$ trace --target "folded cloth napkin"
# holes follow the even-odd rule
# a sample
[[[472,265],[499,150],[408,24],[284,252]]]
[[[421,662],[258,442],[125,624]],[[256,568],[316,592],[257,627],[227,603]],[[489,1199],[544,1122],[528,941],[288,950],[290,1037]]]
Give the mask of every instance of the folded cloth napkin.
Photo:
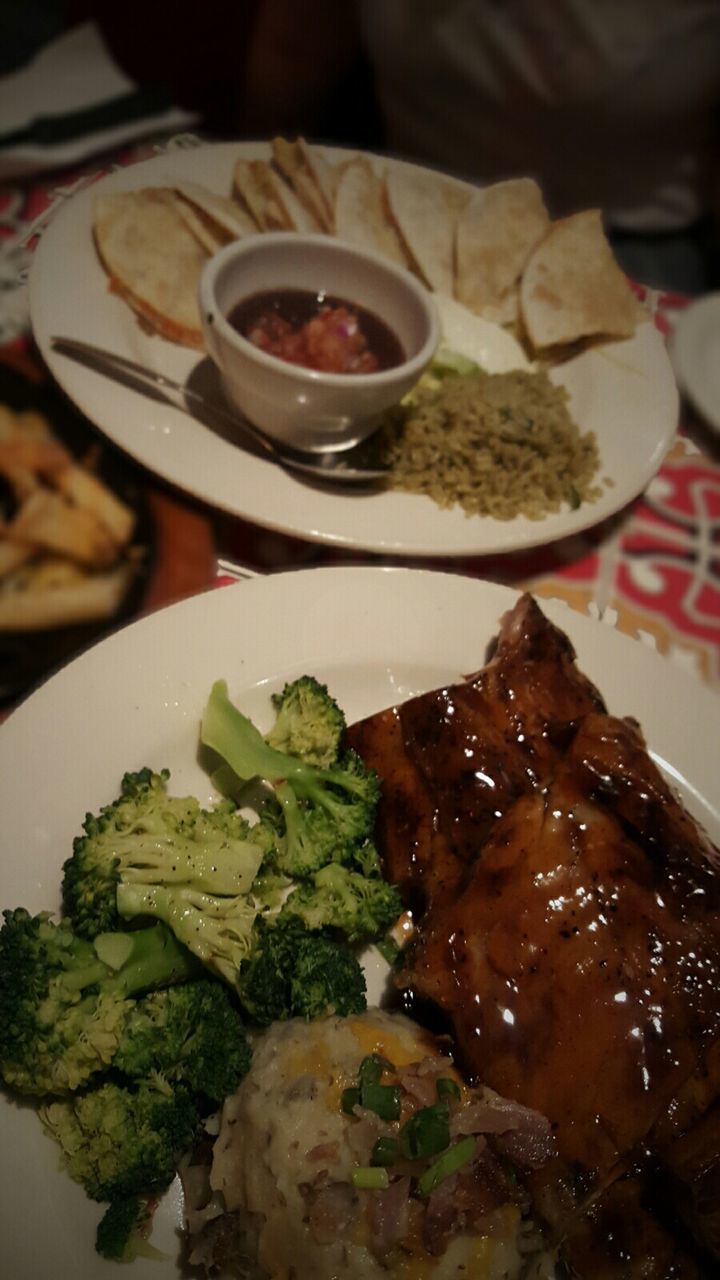
[[[71,165],[139,139],[196,125],[198,116],[177,106],[165,91],[141,88],[131,81],[113,60],[95,23],[87,22],[73,28],[43,47],[26,66],[0,79],[0,183]]]

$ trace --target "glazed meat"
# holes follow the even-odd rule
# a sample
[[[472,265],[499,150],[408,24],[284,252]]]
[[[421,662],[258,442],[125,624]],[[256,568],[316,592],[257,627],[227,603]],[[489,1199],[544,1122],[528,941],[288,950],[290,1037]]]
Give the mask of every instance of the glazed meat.
[[[559,1155],[528,1183],[537,1209],[578,1275],[695,1276],[696,1265],[652,1206],[673,1184],[672,1202],[709,1249],[718,1250],[718,1163],[708,1157],[719,1123],[710,1110],[720,1094],[720,856],[653,765],[637,724],[608,715],[598,691],[578,672],[568,640],[526,595],[503,623],[495,652],[485,668],[457,686],[432,692],[354,726],[350,741],[385,778],[379,838],[388,874],[400,884],[417,926],[397,982],[408,992],[443,1011],[468,1075],[550,1118]],[[618,1206],[631,1204],[635,1228],[620,1245]]]
[[[573,649],[565,634],[548,624],[535,602],[527,595],[502,628],[494,656],[484,669],[461,684],[428,693],[356,724],[351,730],[351,744],[376,767],[384,783],[379,832],[389,876],[402,887],[406,903],[417,911],[445,893],[455,892],[498,818],[522,795],[535,790],[561,757],[579,721],[592,710],[605,710],[601,695],[575,666]]]

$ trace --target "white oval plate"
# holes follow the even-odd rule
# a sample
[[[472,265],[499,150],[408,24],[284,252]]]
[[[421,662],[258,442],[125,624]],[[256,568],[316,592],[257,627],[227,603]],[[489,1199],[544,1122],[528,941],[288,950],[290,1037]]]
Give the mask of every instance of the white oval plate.
[[[289,679],[308,672],[327,682],[351,721],[479,668],[501,617],[518,597],[509,589],[456,575],[394,568],[328,568],[258,578],[184,601],[126,627],[70,664],[32,695],[0,729],[0,907],[57,910],[62,866],[85,814],[116,797],[123,772],[147,765],[172,769],[171,789],[210,801],[213,793],[196,759],[200,717],[213,680],[226,677],[232,697],[264,728],[271,720],[269,694]],[[720,785],[715,757],[706,744],[715,740],[720,716],[720,699],[643,645],[560,604],[541,602],[545,612],[571,636],[581,668],[598,684],[612,712],[639,718],[654,756],[716,841],[720,835]],[[17,1107],[0,1097],[0,1190],[3,1273],[15,1280],[56,1276],[90,1280],[118,1275],[117,1266],[100,1260],[94,1252],[94,1229],[101,1212],[57,1166],[57,1151],[29,1107]],[[176,1185],[159,1208],[153,1240],[171,1255],[166,1263],[137,1261],[127,1273],[134,1280],[178,1280],[177,1235],[182,1203]]]
[[[677,316],[672,341],[672,359],[680,384],[697,411],[711,427],[720,432],[720,291],[705,296],[690,304],[686,310]]]
[[[56,334],[96,343],[183,382],[198,362],[198,354],[144,332],[130,308],[111,291],[92,244],[92,202],[97,191],[127,190],[184,179],[202,183],[227,195],[236,158],[268,156],[266,144],[215,144],[169,153],[113,173],[71,199],[52,221],[35,252],[30,279],[31,320],[39,348],[57,381],[93,422],[126,451],[157,474],[211,505],[275,530],[343,548],[413,556],[451,556],[499,553],[547,543],[580,531],[615,513],[641,492],[658,469],[675,433],[679,400],[664,341],[651,322],[643,323],[631,339],[591,350],[553,371],[553,379],[569,389],[571,412],[582,429],[597,433],[603,472],[614,481],[597,502],[534,521],[521,517],[505,522],[485,517],[467,517],[460,509],[441,510],[425,497],[396,493],[338,491],[313,485],[239,448],[188,415],[140,395],[54,352],[49,341]],[[452,341],[490,368],[507,366],[508,335],[496,326],[460,325],[454,316]],[[388,166],[402,162],[377,160]]]

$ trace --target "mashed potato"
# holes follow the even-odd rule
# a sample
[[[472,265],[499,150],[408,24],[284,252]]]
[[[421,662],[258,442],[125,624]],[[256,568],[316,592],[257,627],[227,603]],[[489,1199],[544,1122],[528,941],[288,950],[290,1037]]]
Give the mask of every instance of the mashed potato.
[[[236,1093],[225,1102],[215,1146],[184,1171],[191,1262],[205,1266],[209,1275],[271,1280],[387,1280],[388,1275],[423,1280],[475,1277],[479,1280],[509,1280],[553,1274],[525,1215],[527,1205],[519,1183],[505,1172],[514,1151],[496,1146],[506,1138],[529,1167],[547,1158],[550,1138],[543,1119],[484,1090],[467,1090],[437,1043],[405,1017],[372,1010],[363,1016],[279,1023],[257,1039],[252,1067]],[[391,1171],[387,1189],[356,1188],[352,1174],[367,1167],[377,1138],[395,1136],[410,1116],[438,1100],[437,1079],[452,1080],[451,1129],[454,1140],[473,1134],[477,1155],[425,1197],[417,1195],[417,1175],[430,1161],[400,1160]],[[386,1060],[383,1081],[396,1086],[403,1105],[399,1120],[390,1123],[358,1105],[350,1115],[343,1111],[343,1091],[357,1082],[360,1063],[371,1054]]]

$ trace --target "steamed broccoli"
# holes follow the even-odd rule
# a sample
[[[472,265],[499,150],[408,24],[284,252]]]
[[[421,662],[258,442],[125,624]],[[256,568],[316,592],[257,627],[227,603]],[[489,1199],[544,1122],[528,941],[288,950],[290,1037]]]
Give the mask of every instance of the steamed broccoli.
[[[209,979],[202,980],[152,993],[137,1001],[126,1019],[117,1051],[112,1066],[133,1080],[149,1079],[155,1072],[174,1083],[184,1083],[196,1094],[218,1102],[235,1090],[250,1066],[251,1051],[240,1015],[226,986]]]
[[[217,681],[212,688],[201,725],[201,741],[223,760],[242,781],[259,778],[271,785],[284,817],[284,833],[280,841],[275,861],[282,872],[291,876],[307,876],[330,861],[349,862],[354,852],[372,833],[380,791],[378,775],[365,767],[357,753],[348,750],[325,769],[278,750],[267,741],[249,719],[229,701],[225,681]]]
[[[276,722],[266,736],[266,741],[276,750],[299,758],[320,768],[328,768],[338,760],[344,735],[347,728],[344,714],[325,686],[311,676],[306,675],[286,684],[282,692],[271,695],[276,712]]]
[[[99,932],[119,927],[116,899],[117,886],[122,883],[187,885],[197,891],[235,896],[248,890],[264,858],[274,842],[262,824],[252,829],[231,800],[224,800],[211,810],[204,810],[193,797],[172,797],[167,794],[168,770],[157,773],[147,768],[123,776],[120,796],[96,815],[87,814],[83,825],[84,835],[75,838],[72,857],[63,864],[63,911],[80,935],[91,939]]]
[[[311,1019],[333,1013],[344,1017],[362,1012],[367,1008],[365,975],[357,958],[348,946],[338,943],[328,936],[309,934],[298,949],[290,981],[290,999],[291,1015]]]
[[[249,956],[253,943],[253,926],[262,908],[260,901],[251,895],[225,898],[197,892],[184,886],[121,884],[117,888],[117,904],[120,915],[128,919],[150,916],[164,922],[181,942],[204,964],[234,987],[241,963]]]
[[[94,1073],[112,1062],[136,993],[186,980],[198,973],[198,963],[162,924],[126,933],[102,934],[92,943],[77,937],[66,920],[55,925],[46,912],[33,917],[23,908],[4,912],[4,923],[0,932],[0,1076],[8,1087],[33,1094],[56,1093],[77,1089]]]
[[[251,956],[243,965],[238,980],[238,989],[241,1002],[254,1022],[265,1026],[274,1021],[296,1016],[311,1018],[334,1012],[341,1015],[363,1012],[366,1007],[365,980],[361,966],[350,948],[326,935],[310,933],[298,918],[271,924],[259,920],[256,930],[256,940]]]
[[[369,878],[346,867],[331,864],[318,871],[309,883],[300,885],[290,893],[283,907],[281,916],[298,916],[309,929],[337,928],[352,942],[366,940],[389,928],[403,911],[398,887],[379,878]]]
[[[146,1240],[152,1221],[152,1213],[147,1199],[141,1196],[132,1196],[111,1202],[98,1225],[96,1233],[96,1250],[102,1256],[112,1261],[129,1263],[141,1256],[160,1260],[164,1255]]]
[[[177,1158],[191,1146],[198,1136],[202,1123],[198,1109],[189,1092],[182,1086],[172,1087],[159,1078],[134,1088],[110,1081],[66,1099],[53,1101],[39,1109],[44,1129],[61,1145],[63,1166],[92,1199],[113,1201],[139,1195],[156,1194],[165,1190],[174,1177]]]

